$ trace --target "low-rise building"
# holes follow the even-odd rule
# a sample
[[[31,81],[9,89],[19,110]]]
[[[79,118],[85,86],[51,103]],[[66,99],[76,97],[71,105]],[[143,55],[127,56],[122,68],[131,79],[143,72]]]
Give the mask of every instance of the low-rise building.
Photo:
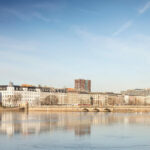
[[[54,89],[47,87],[38,87],[30,85],[25,85],[25,84],[20,86],[16,85],[13,85],[13,83],[8,84],[10,85],[1,85],[0,88],[0,101],[1,101],[3,106],[9,106],[9,107],[13,106],[17,106],[21,104],[26,104],[27,102],[30,106],[38,104],[39,102],[49,95],[56,93],[65,93],[65,89]]]
[[[150,96],[150,89],[148,88],[146,89],[131,89],[124,91],[123,91],[120,93],[124,95],[135,96]]]

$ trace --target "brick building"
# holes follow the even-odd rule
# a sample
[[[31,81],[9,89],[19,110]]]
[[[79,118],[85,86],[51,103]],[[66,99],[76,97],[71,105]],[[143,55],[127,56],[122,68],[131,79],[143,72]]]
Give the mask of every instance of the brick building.
[[[75,81],[75,88],[77,91],[84,92],[91,92],[91,80],[77,79]]]

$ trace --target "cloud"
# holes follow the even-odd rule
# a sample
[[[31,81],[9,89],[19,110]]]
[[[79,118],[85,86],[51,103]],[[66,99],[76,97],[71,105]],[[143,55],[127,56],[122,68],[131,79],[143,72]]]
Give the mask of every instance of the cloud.
[[[44,16],[41,12],[35,11],[36,12],[32,11],[30,13],[26,13],[26,14],[20,11],[21,10],[10,9],[6,9],[6,8],[2,10],[6,13],[7,13],[12,16],[13,15],[14,16],[20,20],[24,21],[28,21],[32,19],[36,18],[40,20],[46,22],[48,22],[53,21],[49,18]]]
[[[150,36],[139,35],[135,35],[131,37],[125,38],[112,36],[114,37],[105,36],[89,32],[89,31],[82,28],[77,29],[77,26],[74,31],[78,36],[79,39],[84,46],[81,46],[86,49],[86,53],[90,54],[90,59],[87,60],[92,64],[91,67],[89,63],[88,67],[92,70],[89,71],[93,71],[93,75],[91,75],[91,79],[96,80],[95,78],[97,78],[97,82],[101,82],[101,83],[98,84],[103,84],[102,88],[102,90],[106,89],[107,90],[113,89],[118,89],[118,91],[121,89],[129,88],[142,87],[149,87],[149,85],[144,83],[147,82],[145,81],[150,82],[149,77],[150,73],[147,69],[150,64]],[[97,89],[99,85],[94,84],[97,85],[93,88]],[[96,74],[100,75],[101,80],[99,80],[99,78]],[[106,77],[108,79],[108,83],[106,79]],[[103,80],[105,82],[103,83],[102,82]],[[106,88],[109,87],[109,89]]]
[[[116,36],[123,32],[127,29],[132,26],[133,22],[133,21],[130,20],[128,21],[123,25],[115,32],[114,31],[113,36]],[[144,11],[148,11],[146,10],[150,9],[150,1],[148,2],[147,2],[143,8],[139,9],[139,11],[138,11],[140,15],[144,13],[146,12]]]
[[[150,8],[150,1],[148,2],[147,2],[143,8],[139,9],[139,14],[142,14]]]
[[[50,22],[52,20],[50,19],[49,18],[44,16],[40,13],[39,12],[35,12],[34,14],[33,12],[33,16],[41,20],[46,22]]]
[[[35,7],[32,6],[32,8],[29,7],[28,9],[27,5],[25,8],[27,9],[21,9],[17,7],[17,8],[1,7],[0,8],[0,16],[1,18],[6,17],[10,18],[15,17],[15,18],[20,20],[23,21],[29,21],[33,19],[38,19],[42,21],[47,22],[54,21],[52,22],[57,22],[60,20],[54,19],[50,19],[46,14],[45,16],[45,12],[44,10],[40,10]],[[6,14],[2,16],[1,16],[2,14]]]
[[[8,14],[12,16],[12,15],[19,19],[23,21],[25,21],[29,20],[29,16],[26,15],[14,9],[9,9],[11,8],[7,9],[9,8],[3,8],[2,11],[6,13],[7,14]]]
[[[131,60],[136,57],[140,59],[139,60],[143,58],[147,58],[148,63],[150,64],[150,60],[149,62],[150,56],[150,50],[149,52],[150,46],[150,37],[148,36],[140,35],[136,35],[127,39],[112,37],[104,36],[100,35],[96,35],[89,32],[83,29],[80,29],[80,27],[77,31],[77,29],[74,30],[77,35],[84,41],[86,41],[85,43],[87,48],[93,52],[93,54],[95,53],[99,55],[103,54],[106,55],[110,53],[113,54],[112,57],[116,57],[117,56],[121,58],[123,55],[123,60],[125,57],[125,56],[130,59],[131,57]],[[146,59],[143,60],[146,61]]]
[[[134,21],[129,20],[131,21],[128,21],[123,25],[115,32],[114,31],[113,36],[116,36],[123,32],[127,29],[132,26],[133,22]]]

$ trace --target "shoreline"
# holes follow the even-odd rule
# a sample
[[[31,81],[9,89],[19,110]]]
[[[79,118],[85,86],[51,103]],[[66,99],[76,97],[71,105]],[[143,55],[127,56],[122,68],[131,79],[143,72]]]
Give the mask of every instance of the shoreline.
[[[0,112],[10,111],[23,112],[23,111],[28,112],[38,111],[49,112],[122,112],[126,113],[131,112],[150,112],[150,106],[125,106],[127,105],[123,106],[109,106],[99,107],[95,106],[91,107],[71,107],[65,106],[67,107],[63,106],[64,107],[60,106],[56,106],[56,105],[54,106],[44,106],[28,107],[20,107],[10,108],[6,108],[0,107]]]
[[[31,107],[27,108],[30,110],[28,110],[29,112],[32,111],[43,111],[58,112],[125,112],[123,113],[128,112],[126,113],[131,112],[150,112],[150,106],[110,106],[106,107]]]
[[[0,107],[0,112],[11,111],[15,112],[13,111],[17,112],[21,112],[25,110],[26,109],[22,107],[8,108],[4,107]]]

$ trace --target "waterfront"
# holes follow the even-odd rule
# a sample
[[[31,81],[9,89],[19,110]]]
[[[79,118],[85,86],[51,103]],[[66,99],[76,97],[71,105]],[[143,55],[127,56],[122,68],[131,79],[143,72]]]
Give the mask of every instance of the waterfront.
[[[116,150],[125,150],[129,149],[136,150],[148,150],[150,147],[149,133],[150,127],[150,113],[103,113],[99,112],[95,113],[89,112],[41,112],[33,112],[28,114],[21,112],[2,112],[0,115],[0,150],[30,150],[39,149],[50,150],[48,149],[57,150],[73,149],[92,150]]]

